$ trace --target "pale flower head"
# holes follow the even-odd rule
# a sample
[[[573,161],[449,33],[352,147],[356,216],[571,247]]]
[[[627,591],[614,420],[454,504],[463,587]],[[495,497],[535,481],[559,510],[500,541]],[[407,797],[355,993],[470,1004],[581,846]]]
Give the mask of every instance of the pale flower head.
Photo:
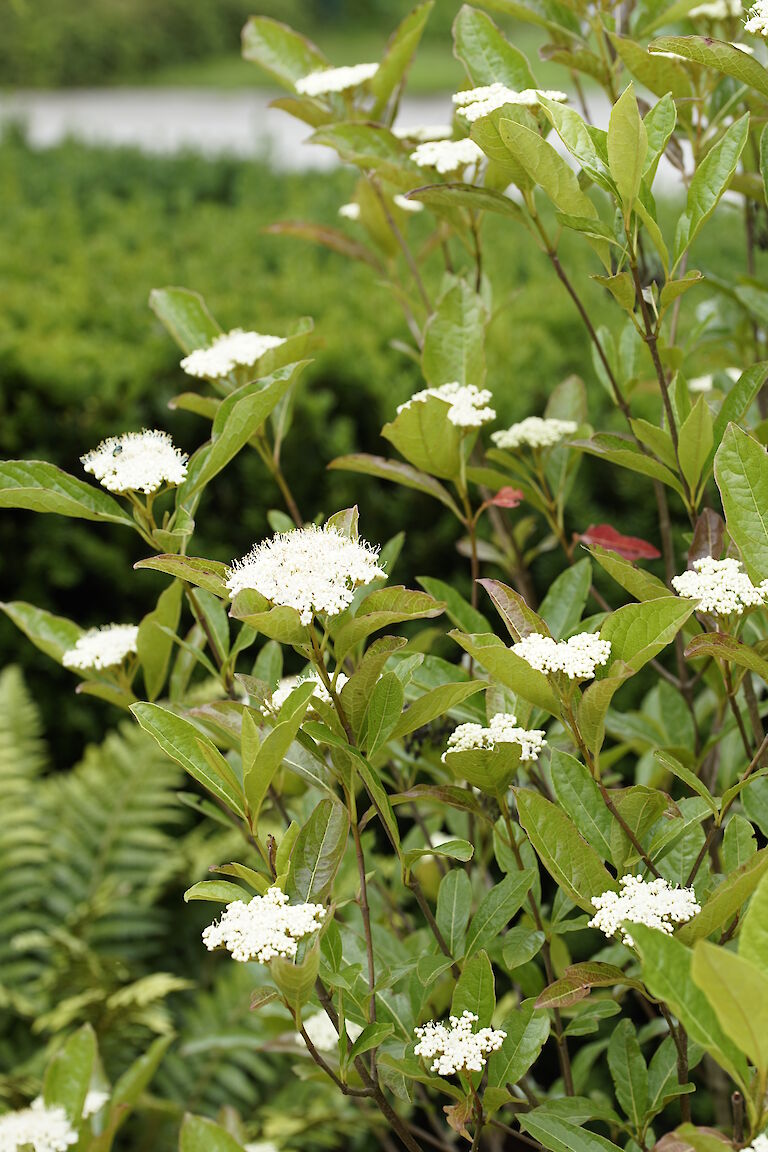
[[[317,1012],[303,1021],[304,1028],[313,1046],[321,1053],[335,1053],[338,1048],[338,1033],[325,1012]],[[363,1031],[363,1027],[346,1019],[345,1026],[348,1039],[353,1043]],[[297,1046],[306,1049],[306,1043],[303,1036],[298,1032],[294,1034],[294,1039]]]
[[[754,585],[739,560],[732,558],[717,560],[711,557],[703,557],[693,562],[693,568],[672,578],[672,586],[680,596],[697,600],[697,611],[720,616],[740,615],[746,608],[763,605],[768,597],[768,580],[758,586]]]
[[[710,0],[691,9],[688,14],[689,18],[693,20],[703,18],[720,21],[730,18],[740,18],[743,14],[743,8],[741,0]]]
[[[546,674],[562,672],[570,679],[584,680],[594,678],[596,667],[605,665],[610,657],[611,643],[598,635],[584,632],[576,634],[565,641],[556,641],[552,638],[538,633],[531,633],[512,646],[512,651],[527,662],[531,667]]]
[[[359,220],[361,213],[361,207],[356,201],[342,204],[338,211],[338,215],[343,218],[353,221]]]
[[[514,449],[526,446],[537,449],[552,447],[566,437],[572,435],[577,431],[578,425],[572,421],[549,418],[534,417],[529,417],[505,430],[492,433],[491,438],[499,449]]]
[[[474,385],[462,385],[457,382],[443,384],[438,387],[423,389],[414,394],[409,400],[398,406],[397,410],[398,414],[407,409],[414,403],[424,402],[433,397],[446,402],[449,407],[448,420],[457,427],[478,428],[496,418],[496,411],[488,406],[493,394],[488,389],[479,389]]]
[[[419,1042],[415,1045],[414,1052],[426,1060],[433,1060],[430,1070],[442,1076],[451,1075],[461,1071],[480,1071],[486,1065],[486,1055],[501,1048],[507,1033],[487,1027],[473,1032],[473,1026],[478,1020],[477,1015],[465,1010],[460,1017],[450,1016],[448,1023],[431,1021],[414,1029]]]
[[[687,922],[701,911],[693,888],[675,887],[662,877],[649,881],[644,881],[641,875],[630,875],[620,878],[620,892],[607,891],[591,899],[592,904],[598,911],[588,925],[602,931],[608,938],[621,931],[624,944],[632,946],[634,942],[631,936],[621,926],[626,922],[645,925],[673,935],[673,925]]]
[[[459,725],[449,737],[446,750],[441,759],[445,764],[448,753],[484,749],[491,750],[501,743],[515,743],[521,746],[521,761],[537,760],[546,743],[544,730],[528,730],[516,725],[516,716],[510,713],[499,713],[492,717],[487,728],[477,723],[467,723]]]
[[[109,1092],[97,1089],[92,1089],[87,1092],[82,1113],[83,1118],[88,1118],[97,1114],[102,1110],[109,1100]]]
[[[139,433],[128,433],[102,441],[97,448],[82,456],[81,461],[85,471],[91,474],[109,491],[119,493],[132,491],[150,494],[159,490],[163,485],[176,486],[182,483],[187,473],[187,456],[173,445],[171,437],[164,431],[146,429]]]
[[[265,702],[261,707],[261,712],[266,716],[273,716],[278,712],[293,690],[303,683],[313,680],[317,686],[311,697],[329,705],[333,702],[330,695],[320,678],[317,670],[313,668],[308,673],[297,676],[284,677],[272,694],[270,700]],[[345,674],[340,672],[336,678],[335,690],[338,694],[350,678]]]
[[[424,205],[421,201],[410,199],[397,193],[393,198],[393,203],[402,210],[409,213],[418,213],[424,210]]]
[[[358,87],[372,79],[377,72],[379,67],[376,62],[335,68],[319,69],[295,81],[295,90],[301,94],[313,97],[345,91]]]
[[[399,139],[413,141],[420,143],[443,140],[449,140],[453,134],[453,129],[451,125],[407,125],[394,127],[391,132]]]
[[[768,1152],[768,1133],[764,1132],[755,1137],[752,1143],[742,1152]]]
[[[768,0],[759,0],[749,9],[748,18],[744,26],[746,31],[753,34],[768,37]]]
[[[251,367],[267,352],[285,343],[285,338],[237,328],[218,336],[206,347],[197,349],[182,359],[180,365],[187,374],[200,378],[213,380],[225,377],[238,367]]]
[[[690,379],[687,381],[688,391],[699,393],[708,392],[712,390],[714,386],[714,373]],[[732,367],[721,370],[734,382],[738,380],[741,374],[741,369]]]
[[[377,563],[378,550],[362,540],[353,540],[331,525],[320,527],[310,525],[285,533],[280,533],[254,547],[251,552],[231,566],[228,573],[227,587],[232,597],[247,588],[257,591],[274,605],[291,607],[298,610],[302,624],[309,624],[315,612],[336,616],[351,604],[355,589],[387,574]]]
[[[311,903],[290,905],[286,894],[280,888],[272,887],[262,896],[255,896],[247,903],[238,900],[228,904],[220,919],[207,927],[202,934],[203,941],[208,949],[226,948],[235,960],[242,962],[253,961],[264,964],[276,957],[295,958],[300,939],[316,933],[327,912],[323,905]]]
[[[518,92],[499,82],[455,93],[452,98],[459,115],[470,123],[489,115],[494,111],[509,104],[531,107],[537,107],[543,98],[558,102],[567,101],[567,94],[553,90],[525,89]]]
[[[483,152],[475,142],[468,137],[458,140],[440,140],[421,143],[409,156],[420,168],[434,168],[441,174],[451,173],[483,160]]]
[[[69,1121],[63,1107],[47,1107],[41,1099],[36,1099],[29,1108],[0,1115],[0,1152],[26,1152],[30,1149],[34,1152],[64,1152],[78,1142],[78,1134]]]
[[[137,653],[138,626],[125,624],[110,624],[89,630],[79,637],[73,648],[66,650],[62,657],[63,667],[82,671],[100,670],[119,666],[128,656]]]

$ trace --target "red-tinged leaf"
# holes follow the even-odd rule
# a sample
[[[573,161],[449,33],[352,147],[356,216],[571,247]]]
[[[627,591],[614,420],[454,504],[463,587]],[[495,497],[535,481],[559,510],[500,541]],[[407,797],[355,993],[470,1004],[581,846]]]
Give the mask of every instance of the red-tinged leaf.
[[[632,561],[639,559],[658,559],[661,553],[648,542],[640,538],[623,535],[607,524],[590,525],[584,533],[575,535],[575,539],[588,546],[599,546],[614,552],[626,559]]]
[[[590,985],[576,977],[564,977],[545,988],[536,1001],[535,1008],[558,1008],[571,1006],[590,996]]]
[[[500,489],[488,502],[489,504],[504,508],[516,508],[524,499],[524,494],[521,490],[507,486]]]

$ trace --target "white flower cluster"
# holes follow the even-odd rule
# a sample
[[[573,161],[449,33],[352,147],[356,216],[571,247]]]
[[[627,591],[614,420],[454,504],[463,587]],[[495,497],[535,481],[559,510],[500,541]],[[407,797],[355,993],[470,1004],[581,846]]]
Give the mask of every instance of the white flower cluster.
[[[278,713],[292,691],[302,683],[312,680],[318,685],[311,698],[330,705],[332,701],[330,694],[322,682],[316,669],[312,669],[308,674],[283,678],[272,694],[270,700],[262,705],[261,711],[266,717]],[[350,678],[344,673],[339,673],[336,678],[335,690],[339,693]]]
[[[640,875],[630,875],[620,878],[621,892],[608,891],[592,898],[592,903],[598,911],[589,924],[611,937],[619,931],[625,922],[645,925],[662,931],[669,935],[673,934],[673,924],[681,924],[692,918],[701,911],[693,888],[676,888],[660,877],[646,883]],[[631,947],[634,942],[630,934],[622,930],[623,942]]]
[[[241,962],[254,961],[265,964],[275,957],[292,957],[296,955],[299,940],[318,931],[327,911],[322,905],[310,903],[290,905],[286,894],[280,888],[272,887],[262,896],[255,896],[247,903],[238,900],[228,904],[220,920],[210,925],[203,931],[202,938],[209,951],[224,946],[234,959]]]
[[[571,679],[585,680],[594,677],[596,666],[605,665],[610,656],[611,644],[593,633],[577,633],[566,641],[556,641],[550,637],[537,633],[531,633],[512,646],[512,651],[526,661],[532,668],[545,673],[563,672]]]
[[[453,129],[451,125],[407,125],[394,127],[392,131],[397,138],[403,140],[414,140],[421,143],[442,140],[448,140],[452,137]]]
[[[122,624],[111,624],[91,629],[78,638],[73,648],[64,652],[62,659],[64,667],[81,670],[100,670],[117,666],[128,656],[137,652],[138,626]]]
[[[338,1035],[331,1021],[324,1012],[317,1012],[304,1021],[304,1028],[313,1046],[320,1052],[335,1053],[338,1047]],[[347,1036],[352,1043],[359,1037],[363,1030],[362,1026],[348,1020],[344,1022]],[[306,1043],[303,1036],[297,1032],[294,1036],[296,1044],[302,1048],[306,1048]]]
[[[742,1151],[744,1152],[768,1152],[768,1133],[764,1132],[755,1137],[751,1145]]]
[[[226,376],[238,366],[251,367],[268,351],[285,343],[284,338],[236,328],[215,338],[207,347],[197,349],[181,360],[180,365],[187,374],[203,379],[218,379]]]
[[[745,23],[745,30],[750,33],[763,36],[768,38],[768,0],[758,0],[749,11],[747,20]]]
[[[80,458],[85,471],[93,475],[109,491],[120,493],[135,491],[147,494],[155,492],[165,484],[178,486],[187,475],[187,456],[173,445],[172,439],[166,432],[146,429],[139,433],[130,433],[106,439],[95,449]]]
[[[450,1075],[462,1070],[480,1072],[486,1063],[486,1054],[498,1050],[506,1037],[505,1031],[484,1028],[473,1033],[473,1025],[478,1019],[477,1015],[465,1010],[460,1018],[453,1016],[449,1017],[449,1028],[444,1023],[431,1021],[414,1029],[419,1040],[414,1049],[415,1054],[433,1060],[430,1070],[442,1076]]]
[[[458,114],[471,123],[488,115],[507,104],[535,107],[545,98],[558,102],[567,101],[567,95],[561,91],[549,90],[528,89],[517,91],[508,87],[502,83],[497,82],[489,85],[461,91],[453,95],[453,102],[457,107]]]
[[[743,569],[741,562],[733,557],[719,560],[707,556],[694,561],[693,569],[672,578],[671,582],[676,592],[682,597],[698,599],[698,611],[721,616],[740,614],[747,608],[764,604],[768,595],[768,581],[763,581],[759,586],[755,586]]]
[[[82,1116],[86,1118],[93,1116],[100,1112],[109,1100],[109,1093],[105,1091],[96,1089],[92,1089],[87,1092],[83,1107]]]
[[[310,624],[314,613],[324,613],[330,616],[339,615],[351,602],[356,588],[386,574],[377,564],[378,550],[362,540],[353,540],[332,526],[309,525],[286,533],[280,533],[254,547],[251,552],[230,567],[228,574],[227,586],[232,596],[245,589],[254,589],[273,604],[296,608],[303,624]]]
[[[78,1141],[78,1134],[71,1124],[62,1107],[46,1107],[43,1101],[39,1099],[33,1102],[29,1108],[0,1115],[0,1152],[26,1152],[30,1148],[35,1152],[64,1152]]]
[[[493,433],[491,438],[499,449],[513,449],[525,446],[533,448],[550,448],[567,436],[574,434],[579,426],[575,422],[551,418],[529,417],[507,429]]]
[[[689,391],[698,393],[711,391],[714,386],[714,374],[711,374],[693,378],[688,380],[687,384]],[[721,371],[734,382],[738,380],[741,374],[741,369],[734,367],[730,367]],[[743,45],[733,45],[746,50],[749,46]]]
[[[740,18],[744,12],[741,0],[711,0],[711,2],[703,3],[691,9],[688,15],[690,19],[707,18],[713,20],[725,20],[729,18]]]
[[[296,91],[303,95],[316,96],[341,92],[357,87],[373,78],[379,67],[377,63],[362,64],[317,70],[300,79],[295,82]]]
[[[423,402],[432,397],[445,401],[449,405],[448,418],[450,422],[459,427],[477,428],[496,418],[496,411],[488,405],[492,398],[491,392],[486,389],[479,389],[474,385],[462,385],[457,382],[443,384],[438,387],[424,389],[417,392],[407,401],[397,407],[398,414],[407,409],[415,402]]]
[[[421,168],[434,168],[441,174],[450,173],[480,161],[483,157],[483,152],[475,142],[468,137],[458,140],[435,140],[422,143],[410,154],[410,158]]]
[[[359,220],[361,213],[361,206],[356,202],[349,202],[340,206],[337,214],[341,217],[353,221]]]
[[[521,747],[521,761],[537,760],[539,755],[546,743],[544,730],[529,730],[516,726],[516,716],[511,713],[499,713],[492,717],[487,728],[478,723],[466,723],[458,726],[449,738],[446,750],[441,759],[446,763],[446,756],[452,752],[461,752],[473,750],[493,749],[497,743],[518,743]]]
[[[393,197],[393,202],[397,207],[406,212],[413,213],[418,213],[424,210],[424,204],[420,201],[411,199],[396,193]]]

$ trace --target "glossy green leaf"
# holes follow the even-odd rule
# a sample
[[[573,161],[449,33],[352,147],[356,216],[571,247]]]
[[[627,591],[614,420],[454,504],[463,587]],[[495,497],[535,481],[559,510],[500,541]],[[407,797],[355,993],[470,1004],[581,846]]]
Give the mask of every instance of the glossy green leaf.
[[[483,301],[468,282],[458,278],[442,296],[425,329],[421,363],[424,376],[430,387],[438,387],[446,383],[473,384],[482,388],[485,378],[485,328],[488,318]],[[410,409],[423,407],[418,403],[413,402]]]
[[[741,956],[705,941],[699,941],[694,949],[691,971],[694,982],[705,994],[723,1030],[763,1075],[768,1074],[768,979],[764,973],[764,958],[759,968]]]
[[[452,956],[462,956],[465,950],[464,941],[472,903],[472,892],[469,877],[463,869],[454,868],[447,872],[441,882],[437,897],[436,921]]]
[[[719,488],[729,534],[739,549],[747,571],[756,583],[768,577],[768,456],[764,447],[753,437],[732,423],[727,428],[715,457],[715,477]]]
[[[70,475],[48,462],[32,460],[0,460],[0,508],[18,508],[95,521],[103,521],[135,527],[133,519],[112,496],[102,489]]]
[[[85,1100],[89,1088],[97,1054],[96,1036],[90,1024],[83,1024],[63,1045],[51,1059],[46,1069],[43,1082],[43,1099],[46,1106],[63,1108],[72,1125],[79,1126]]]
[[[647,138],[645,126],[640,116],[632,83],[629,84],[611,109],[607,142],[610,171],[617,188],[624,211],[625,220],[628,220],[638,194],[647,152]]]
[[[613,817],[603,802],[598,785],[584,765],[570,755],[558,749],[552,749],[550,771],[556,800],[573,821],[579,831],[604,861],[611,861],[611,832]]]
[[[495,1006],[495,985],[492,967],[486,951],[481,951],[474,954],[464,965],[461,975],[454,988],[451,1006],[451,1014],[460,1017],[464,1011],[469,1011],[478,1016],[478,1027],[489,1026]]]
[[[349,818],[343,806],[328,799],[322,799],[299,832],[291,856],[287,890],[290,897],[298,903],[325,903],[330,896],[334,879],[343,858],[348,836]]]
[[[520,872],[509,873],[486,894],[471,921],[467,932],[465,952],[468,957],[491,945],[498,935],[521,907],[535,879],[535,875],[532,869]]]
[[[150,291],[149,306],[185,354],[202,347],[206,347],[221,333],[221,329],[208,310],[203,297],[195,292],[179,287],[162,288]]]
[[[373,476],[393,482],[407,488],[419,491],[434,498],[450,509],[456,517],[460,516],[459,510],[449,491],[432,476],[401,461],[361,453],[336,458],[328,466],[330,470],[348,471]]]
[[[525,55],[506,39],[493,21],[487,14],[465,4],[460,10],[453,24],[454,54],[464,64],[473,88],[499,82],[517,91],[537,87]]]

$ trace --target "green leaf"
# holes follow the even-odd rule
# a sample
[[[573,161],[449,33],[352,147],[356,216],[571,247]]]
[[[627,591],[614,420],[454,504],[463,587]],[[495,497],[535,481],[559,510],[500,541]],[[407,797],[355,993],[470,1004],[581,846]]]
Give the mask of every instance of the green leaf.
[[[710,456],[714,441],[712,419],[709,407],[703,395],[698,400],[680,428],[678,450],[681,469],[690,489],[695,491],[701,479],[705,465]]]
[[[661,580],[621,557],[616,553],[597,545],[591,545],[588,550],[606,572],[623,588],[639,601],[645,601],[669,597],[669,589]]]
[[[660,481],[682,495],[682,489],[678,478],[670,469],[652,457],[644,453],[629,439],[618,435],[603,433],[594,434],[589,440],[576,440],[571,442],[571,447],[579,449],[604,460]]]
[[[519,593],[497,580],[485,579],[478,581],[490,596],[512,638],[516,642],[532,633],[549,634],[547,626],[540,616],[530,608],[525,600]]]
[[[464,65],[470,78],[472,88],[500,82],[515,90],[537,88],[536,83],[524,54],[507,41],[497,26],[489,16],[465,4],[460,10],[453,24],[454,54]]]
[[[745,415],[758,395],[768,376],[768,361],[762,361],[747,368],[729,390],[714,421],[713,432],[714,444],[719,447],[729,422],[738,423]]]
[[[141,664],[147,696],[151,700],[155,700],[162,690],[165,681],[174,640],[162,628],[168,629],[175,633],[179,623],[183,585],[175,581],[161,593],[154,611],[145,616],[139,625],[137,645],[138,656]]]
[[[645,126],[640,116],[632,84],[629,84],[611,110],[607,141],[609,163],[611,174],[618,190],[626,221],[628,221],[639,191],[647,152],[647,138]]]
[[[453,514],[460,518],[460,512],[449,491],[432,476],[401,461],[361,453],[336,458],[327,466],[331,470],[343,470],[378,477],[431,496],[449,508]]]
[[[635,78],[657,96],[664,98],[648,112],[645,119],[646,129],[649,128],[648,117],[664,103],[664,119],[669,123],[671,110],[672,129],[675,121],[675,106],[671,97],[690,99],[693,94],[691,80],[688,72],[680,61],[659,55],[650,54],[646,48],[629,37],[607,32],[608,38],[620,58]],[[648,141],[651,151],[658,155],[658,149],[649,136]]]
[[[639,1045],[634,1027],[630,1020],[624,1019],[614,1029],[607,1051],[607,1058],[616,1093],[616,1097],[635,1131],[641,1131],[644,1126],[648,1102],[648,1070]]]
[[[708,37],[692,36],[664,36],[653,41],[649,46],[650,54],[670,52],[732,77],[740,83],[759,91],[763,96],[768,96],[768,71],[754,58],[732,44]]]
[[[509,119],[502,119],[499,123],[499,130],[504,143],[517,162],[522,166],[532,181],[539,185],[556,207],[566,214],[583,217],[597,217],[597,212],[591,200],[581,190],[576,175],[555,149],[538,134],[525,126]]]
[[[593,1133],[567,1118],[549,1114],[545,1105],[520,1116],[519,1121],[521,1128],[551,1152],[618,1152],[617,1146],[603,1136]]]
[[[206,347],[221,333],[221,329],[209,312],[202,296],[195,292],[179,287],[170,287],[163,289],[155,289],[150,292],[149,306],[185,354],[189,354],[196,349]]]
[[[680,941],[661,932],[643,925],[633,925],[632,936],[641,955],[643,966],[643,980],[651,993],[666,1003],[687,1031],[690,1039],[699,1044],[744,1088],[748,1080],[747,1067],[743,1055],[722,1029],[715,1012],[702,992],[694,982],[691,975],[692,953]]]
[[[127,1118],[151,1082],[167,1051],[175,1038],[171,1035],[157,1037],[143,1054],[137,1058],[120,1077],[112,1090],[109,1106],[110,1110],[107,1131],[112,1137]],[[102,1152],[102,1148],[97,1140],[92,1152]],[[109,1146],[105,1145],[103,1152],[109,1152]]]
[[[559,715],[559,705],[545,675],[534,669],[496,636],[491,634],[472,635],[468,636],[454,630],[448,634],[496,679],[526,700],[553,715]]]
[[[244,59],[256,63],[271,76],[284,86],[293,89],[295,81],[315,71],[329,66],[329,62],[317,46],[285,24],[264,16],[256,16],[249,19],[242,32],[242,52]]]
[[[208,901],[227,904],[234,901],[242,900],[248,895],[242,887],[232,882],[224,880],[199,881],[184,892],[184,902],[197,901]]]
[[[220,562],[197,557],[182,555],[164,554],[139,560],[134,566],[137,569],[148,569],[161,571],[193,585],[204,589],[224,600],[229,600],[229,593],[226,585],[227,565]]]
[[[276,957],[270,963],[270,968],[274,981],[283,997],[294,1012],[300,1012],[301,1008],[310,1001],[314,991],[319,970],[320,952],[319,944],[315,942],[306,952],[303,960],[297,963],[282,957]]]
[[[456,279],[441,297],[425,328],[421,363],[424,376],[431,388],[447,383],[472,384],[482,387],[486,375],[484,344],[488,316],[482,299],[464,279]],[[422,407],[417,401],[410,408]]]
[[[749,126],[749,114],[745,114],[730,126],[697,167],[688,189],[686,209],[678,221],[675,240],[675,265],[686,250],[692,243],[703,225],[713,212],[730,183],[747,139]],[[768,76],[760,65],[738,49],[723,45],[736,55]]]
[[[502,930],[506,926],[522,905],[535,879],[535,874],[531,869],[520,872],[509,873],[485,895],[470,924],[467,934],[465,952],[466,956],[470,957],[480,950],[491,945]]]
[[[353,646],[379,629],[407,620],[436,617],[442,613],[443,605],[427,594],[409,590],[400,585],[374,591],[368,595],[354,618],[342,624],[337,631],[333,630],[334,648],[337,660],[341,660]]]
[[[475,681],[467,682],[451,683],[438,686],[411,703],[390,732],[388,740],[397,740],[448,713],[459,704],[488,687],[485,683]]]
[[[749,669],[757,674],[768,684],[768,661],[752,648],[734,637],[719,633],[704,633],[692,637],[685,649],[685,658],[694,659],[708,656]]]
[[[135,528],[134,521],[114,498],[103,490],[70,475],[48,462],[31,460],[0,460],[0,508],[20,508],[45,513],[59,514],[73,518],[116,523]]]
[[[378,1022],[369,1024],[365,1027],[351,1047],[348,1057],[348,1062],[353,1063],[356,1058],[377,1047],[394,1032],[394,1026],[389,1023]]]
[[[421,202],[435,212],[448,212],[453,215],[457,209],[467,209],[474,212],[488,212],[513,218],[525,224],[525,217],[519,205],[507,195],[489,188],[479,188],[473,185],[456,182],[431,185],[416,189],[408,194],[408,199]]]
[[[550,1020],[546,1012],[536,1012],[534,1000],[530,999],[523,1002],[518,1009],[505,1018],[501,1029],[507,1034],[501,1048],[492,1054],[488,1062],[488,1086],[504,1087],[508,1084],[515,1085],[527,1073],[538,1057],[548,1037],[550,1029]]]
[[[598,785],[585,766],[573,757],[558,749],[553,749],[551,757],[551,776],[556,800],[574,822],[579,831],[605,861],[612,859],[611,846],[611,833],[613,817],[604,804]]]
[[[223,1128],[206,1118],[188,1113],[184,1117],[180,1131],[179,1152],[242,1152],[242,1145]]]
[[[195,779],[239,816],[245,816],[242,798],[235,789],[229,776],[215,772],[210,765],[212,760],[223,759],[213,743],[191,722],[156,704],[139,702],[131,706],[131,710],[142,728],[152,736],[163,750]],[[203,747],[209,751],[211,760],[203,753]]]
[[[692,615],[695,605],[676,596],[669,596],[636,604],[628,604],[609,615],[600,628],[600,637],[611,642],[611,658],[620,660],[635,672],[660,653],[674,638],[687,619]]]
[[[456,591],[452,585],[433,577],[417,577],[417,582],[431,595],[437,600],[445,603],[445,613],[457,627],[468,633],[487,632],[491,631],[489,621]]]
[[[377,171],[382,178],[407,191],[423,182],[425,171],[410,159],[410,148],[383,125],[358,122],[346,122],[322,127],[311,136],[309,142],[333,148],[343,162],[355,165],[365,170]]]
[[[705,994],[723,1030],[764,1077],[768,1071],[768,979],[764,974],[764,957],[761,962],[762,970],[739,955],[704,941],[699,941],[694,949],[691,971],[694,982]]]
[[[361,743],[370,758],[389,741],[401,717],[404,701],[404,691],[402,683],[395,672],[385,672],[373,687],[361,726]]]
[[[43,1098],[46,1106],[63,1108],[73,1126],[79,1127],[86,1095],[88,1091],[97,1054],[96,1036],[90,1024],[85,1024],[73,1034],[51,1059],[46,1069],[43,1082]]]
[[[439,845],[429,846],[409,850],[404,856],[406,867],[411,867],[416,860],[425,857],[431,858],[436,856],[463,862],[469,861],[474,853],[474,846],[467,840],[454,838],[446,841],[441,841]]]
[[[594,912],[592,897],[608,891],[617,891],[617,883],[607,871],[595,850],[585,841],[567,815],[555,805],[531,789],[516,789],[515,793],[520,821],[544,866],[569,898],[585,911]]]
[[[377,119],[395,89],[405,81],[411,63],[434,5],[434,0],[426,0],[411,11],[401,22],[388,41],[383,58],[376,73],[369,83],[376,102],[371,119]]]
[[[448,419],[449,405],[445,400],[431,396],[423,400],[413,401],[399,412],[393,421],[384,426],[382,433],[413,466],[434,476],[446,479],[456,479],[461,469],[461,430]]]
[[[768,874],[764,874],[757,887],[742,921],[738,937],[738,948],[740,956],[758,966],[764,965],[766,956],[768,956]]]
[[[755,854],[739,868],[727,876],[704,903],[699,914],[681,928],[678,933],[680,940],[687,944],[708,937],[712,932],[725,926],[740,912],[762,878],[768,866],[768,848],[764,848]]]
[[[450,869],[442,879],[438,893],[436,912],[436,921],[451,954],[455,957],[462,956],[465,951],[464,943],[466,930],[469,919],[472,901],[471,883],[467,874],[463,869]]]
[[[731,422],[727,428],[715,457],[715,476],[720,492],[729,534],[739,550],[745,566],[753,581],[758,582],[768,577],[768,457],[764,446]]]
[[[330,896],[334,879],[343,858],[349,830],[349,818],[343,806],[326,798],[320,801],[300,831],[291,854],[287,891],[292,900],[301,903],[325,903]]]
[[[83,633],[82,629],[72,621],[58,616],[23,601],[0,603],[0,608],[9,618],[31,641],[40,650],[60,663],[65,652],[73,647]]]
[[[296,737],[304,719],[309,702],[315,689],[314,681],[306,681],[296,687],[280,711],[279,721],[251,754],[243,757],[243,787],[248,816],[254,828],[262,806],[274,778]],[[246,726],[244,721],[243,731],[245,740]]]
[[[451,1014],[460,1017],[464,1011],[469,1011],[478,1016],[478,1027],[489,1027],[495,1006],[495,988],[493,970],[486,951],[479,951],[464,964],[461,975],[454,988],[451,1006]]]

